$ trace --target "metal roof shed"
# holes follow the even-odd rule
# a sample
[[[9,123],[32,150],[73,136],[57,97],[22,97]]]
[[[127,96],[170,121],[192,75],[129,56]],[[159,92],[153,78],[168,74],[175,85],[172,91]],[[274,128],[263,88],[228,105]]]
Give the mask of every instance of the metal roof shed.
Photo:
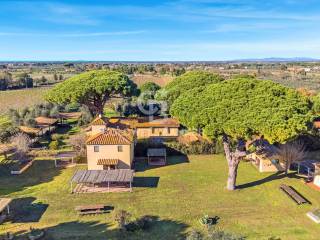
[[[147,152],[148,160],[148,164],[150,165],[161,166],[166,165],[166,156],[167,158],[166,149],[164,148],[149,148]]]

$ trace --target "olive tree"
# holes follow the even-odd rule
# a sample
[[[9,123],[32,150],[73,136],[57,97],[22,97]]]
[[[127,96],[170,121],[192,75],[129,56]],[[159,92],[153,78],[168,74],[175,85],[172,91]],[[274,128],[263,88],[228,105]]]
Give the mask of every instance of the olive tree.
[[[189,128],[195,129],[199,128],[203,130],[204,134],[212,138],[222,137],[226,157],[229,169],[228,176],[227,189],[234,190],[236,186],[237,171],[240,161],[245,155],[245,142],[254,135],[264,135],[265,139],[272,143],[277,142],[282,143],[294,138],[300,133],[308,130],[308,124],[311,118],[310,113],[311,104],[308,98],[299,94],[296,90],[291,89],[270,81],[266,81],[242,78],[230,80],[193,89],[181,94],[179,98],[175,100],[170,110],[171,114],[179,119],[181,123]]]

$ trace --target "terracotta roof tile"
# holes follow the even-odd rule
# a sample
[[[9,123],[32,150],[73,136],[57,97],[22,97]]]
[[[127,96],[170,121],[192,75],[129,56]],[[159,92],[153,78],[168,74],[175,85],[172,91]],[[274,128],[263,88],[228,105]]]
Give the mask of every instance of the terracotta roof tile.
[[[132,143],[134,139],[134,136],[133,131],[128,129],[124,130],[109,128],[107,128],[104,133],[99,133],[89,137],[86,141],[87,145],[128,145]]]

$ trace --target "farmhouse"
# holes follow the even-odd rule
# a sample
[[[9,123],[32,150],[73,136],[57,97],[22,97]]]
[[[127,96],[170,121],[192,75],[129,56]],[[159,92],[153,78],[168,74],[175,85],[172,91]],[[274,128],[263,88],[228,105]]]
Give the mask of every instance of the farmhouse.
[[[161,119],[157,119],[150,121],[149,121],[145,119],[139,119],[138,122],[135,127],[137,132],[137,138],[142,139],[158,137],[167,138],[177,138],[179,135],[179,128],[180,124],[179,123],[176,119],[168,118],[165,118]]]
[[[179,123],[174,119],[157,119],[150,121],[145,118],[107,118],[99,116],[93,120],[88,131],[88,138],[86,142],[87,148],[87,154],[88,170],[99,170],[122,169],[131,169],[134,157],[134,147],[137,138],[153,138],[157,137],[164,138],[174,138],[179,136]]]
[[[113,128],[108,128],[104,125],[93,125],[93,132],[88,138],[86,142],[87,148],[87,152],[88,170],[98,170],[119,169],[130,169],[132,165],[134,154],[135,134],[133,130],[129,129],[124,129],[124,130]],[[101,118],[100,121],[104,121]]]
[[[130,118],[118,117],[106,118],[99,116],[91,124],[91,134],[103,131],[107,126],[113,128],[121,129],[125,129],[129,128],[135,130],[138,139],[159,138],[177,138],[179,135],[179,130],[180,124],[176,119],[170,118],[158,118],[150,120],[149,118]]]

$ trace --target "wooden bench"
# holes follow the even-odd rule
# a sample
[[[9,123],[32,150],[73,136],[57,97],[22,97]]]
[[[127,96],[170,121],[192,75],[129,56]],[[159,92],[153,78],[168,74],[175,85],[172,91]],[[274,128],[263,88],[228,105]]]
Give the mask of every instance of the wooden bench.
[[[92,205],[78,206],[74,209],[79,213],[77,214],[81,215],[97,214],[108,213],[110,211],[110,210],[111,209],[104,205],[100,205],[101,204],[97,205]]]
[[[300,194],[292,187],[284,184],[281,184],[280,187],[281,190],[292,199],[299,205],[309,203],[309,204],[311,203]]]

